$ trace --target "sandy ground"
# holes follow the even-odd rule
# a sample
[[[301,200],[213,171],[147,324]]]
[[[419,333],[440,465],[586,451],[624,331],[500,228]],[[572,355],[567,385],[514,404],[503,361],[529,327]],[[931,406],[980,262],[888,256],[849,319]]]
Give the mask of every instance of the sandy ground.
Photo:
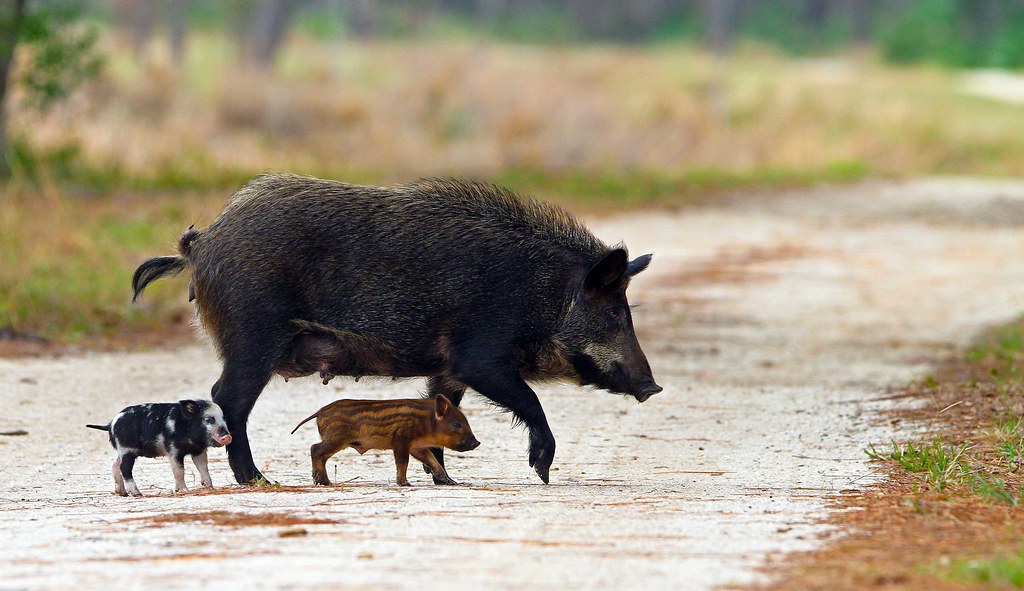
[[[135,476],[147,498],[114,497],[106,435],[83,428],[85,422],[104,422],[127,404],[206,395],[219,367],[203,344],[176,351],[0,361],[0,430],[26,429],[28,436],[0,438],[0,529],[8,540],[0,557],[0,588],[172,588],[197,587],[392,589],[439,585],[451,589],[513,589],[702,588],[753,581],[772,556],[818,544],[827,495],[871,481],[863,447],[894,435],[873,422],[873,412],[886,404],[886,387],[920,376],[934,357],[962,345],[979,329],[1024,311],[1024,184],[940,179],[745,198],[721,205],[678,212],[645,212],[591,221],[596,233],[609,242],[626,241],[634,254],[655,251],[653,266],[630,287],[638,331],[664,392],[643,405],[606,394],[562,385],[538,388],[559,446],[550,486],[542,485],[526,464],[526,434],[470,393],[464,407],[483,446],[471,453],[450,456],[450,472],[463,486],[435,488],[421,471],[411,472],[412,489],[395,487],[392,456],[342,452],[327,467],[341,487],[309,488],[308,446],[317,439],[311,425],[290,436],[293,425],[325,402],[341,397],[414,396],[422,382],[277,380],[268,387],[252,415],[250,431],[258,466],[283,486],[254,490],[231,485],[224,450],[210,452],[215,491],[172,494],[173,478],[165,460],[139,460]],[[198,474],[189,466],[187,483],[198,486]]]

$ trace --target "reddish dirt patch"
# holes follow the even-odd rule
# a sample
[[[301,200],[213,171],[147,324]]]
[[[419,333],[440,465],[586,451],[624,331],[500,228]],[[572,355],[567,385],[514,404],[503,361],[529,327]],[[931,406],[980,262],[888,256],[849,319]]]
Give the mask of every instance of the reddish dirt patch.
[[[336,520],[282,513],[269,512],[253,513],[216,510],[212,511],[183,513],[168,513],[144,517],[125,519],[126,523],[141,523],[146,525],[159,527],[176,524],[201,523],[199,524],[227,527],[248,527],[253,526],[276,527],[293,527],[303,525],[316,525],[337,524]]]
[[[940,590],[974,588],[943,576],[944,567],[951,559],[968,560],[1017,553],[1024,539],[1024,508],[980,497],[962,484],[939,490],[921,475],[911,473],[893,461],[877,462],[886,479],[862,491],[842,491],[832,499],[832,510],[825,522],[834,527],[835,537],[820,550],[791,555],[765,569],[776,581],[759,589],[783,590],[798,589],[857,590],[867,588]],[[893,395],[915,399],[918,405],[886,413],[881,419],[894,422],[911,421],[927,428],[922,441],[933,441],[938,438],[956,445],[970,443],[971,465],[1006,483],[1006,489],[1020,496],[1024,481],[1024,470],[997,453],[996,421],[1024,414],[1024,385],[1018,380],[993,382],[993,369],[997,376],[1007,360],[986,359],[973,363],[951,358],[938,366],[935,377]],[[877,442],[880,452],[890,448],[888,442]]]
[[[757,267],[762,264],[805,258],[814,253],[811,249],[790,243],[781,243],[776,245],[733,250],[724,250],[712,258],[685,269],[680,273],[662,278],[653,285],[659,288],[669,288],[684,285],[722,283],[738,283],[769,280],[773,275]]]

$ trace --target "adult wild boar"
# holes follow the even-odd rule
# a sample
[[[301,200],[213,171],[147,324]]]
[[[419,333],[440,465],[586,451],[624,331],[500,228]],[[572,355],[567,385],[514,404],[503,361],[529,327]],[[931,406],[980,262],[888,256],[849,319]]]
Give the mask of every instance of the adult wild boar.
[[[285,174],[266,174],[241,187],[215,221],[205,231],[187,230],[179,242],[179,256],[156,257],[141,263],[132,279],[135,299],[155,279],[189,269],[199,317],[223,361],[223,371],[212,389],[212,399],[220,405],[234,439],[227,449],[232,470],[240,484],[263,478],[253,462],[246,427],[248,416],[262,390],[275,373],[290,377],[319,373],[325,380],[335,375],[408,377],[427,376],[429,396],[444,395],[458,406],[468,386],[512,413],[530,431],[529,463],[547,484],[556,444],[530,380],[566,379],[633,396],[641,403],[660,390],[636,338],[625,293],[631,278],[648,266],[651,254],[629,261],[625,248],[606,246],[564,210],[488,185],[456,180],[428,180],[387,188],[354,185]]]

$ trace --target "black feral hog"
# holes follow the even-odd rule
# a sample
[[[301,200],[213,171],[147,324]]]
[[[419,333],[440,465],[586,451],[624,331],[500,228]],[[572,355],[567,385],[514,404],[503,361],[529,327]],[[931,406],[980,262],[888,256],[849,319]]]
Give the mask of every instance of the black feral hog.
[[[466,418],[444,395],[438,395],[433,399],[372,400],[343,399],[330,403],[299,423],[292,432],[308,421],[316,418],[321,441],[311,446],[312,474],[315,485],[331,485],[326,470],[326,461],[337,452],[350,447],[362,454],[369,450],[392,449],[395,457],[397,485],[408,486],[407,468],[410,455],[424,463],[438,484],[458,484],[450,479],[432,452],[432,448],[448,448],[457,451],[469,451],[479,446]]]
[[[292,175],[266,174],[239,189],[216,220],[204,231],[188,230],[179,241],[179,255],[152,258],[141,264],[132,279],[136,299],[152,280],[190,268],[199,317],[223,360],[223,372],[213,387],[213,399],[222,406],[235,441],[228,448],[230,464],[239,483],[263,478],[253,463],[245,424],[256,399],[274,373],[285,375],[428,377],[428,395],[443,394],[458,406],[468,386],[515,415],[530,430],[529,462],[546,484],[556,445],[538,398],[526,381],[563,379],[631,395],[641,402],[660,390],[636,338],[625,292],[631,278],[649,265],[650,254],[630,261],[624,248],[606,246],[564,210],[488,185],[456,180],[428,180],[387,188],[353,185]]]

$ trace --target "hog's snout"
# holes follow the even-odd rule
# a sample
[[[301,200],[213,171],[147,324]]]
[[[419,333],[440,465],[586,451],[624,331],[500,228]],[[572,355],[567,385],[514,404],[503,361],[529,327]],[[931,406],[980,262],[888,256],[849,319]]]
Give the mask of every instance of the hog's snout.
[[[476,438],[471,436],[471,437],[460,442],[458,446],[455,449],[460,452],[473,450],[480,446],[480,442]]]
[[[641,386],[634,395],[638,402],[643,403],[652,396],[663,391],[662,387],[652,382],[652,383]]]
[[[211,435],[211,445],[218,446],[223,446],[227,445],[231,443],[233,438],[230,433],[225,432],[222,434],[217,434]]]

